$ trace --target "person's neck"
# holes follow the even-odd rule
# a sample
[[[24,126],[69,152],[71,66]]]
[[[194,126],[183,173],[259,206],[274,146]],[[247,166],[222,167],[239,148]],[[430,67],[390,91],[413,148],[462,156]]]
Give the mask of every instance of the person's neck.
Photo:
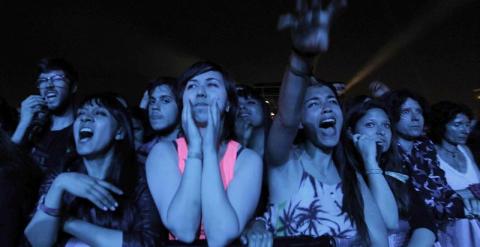
[[[453,143],[450,142],[444,139],[443,138],[440,144],[440,147],[447,151],[447,152],[451,153],[455,153],[457,150],[457,144]]]
[[[413,146],[414,140],[410,140],[399,137],[398,139],[398,143],[399,143],[402,150],[408,154],[410,154],[412,150]]]
[[[263,157],[265,145],[265,138],[266,132],[264,127],[259,127],[261,128],[255,128],[249,140],[248,141],[247,147],[255,151],[262,157]]]
[[[163,135],[157,135],[158,139],[162,141],[167,141],[167,142],[171,141],[175,141],[177,139],[180,129],[177,127],[170,132]]]
[[[59,113],[52,113],[50,117],[51,121],[50,131],[54,131],[61,130],[69,126],[73,123],[74,119],[74,113],[73,106],[69,105],[63,112]]]
[[[87,170],[87,173],[91,176],[100,179],[105,179],[107,176],[110,168],[112,164],[114,152],[114,146],[107,151],[107,152],[103,154],[97,155],[96,156],[91,158],[87,157],[83,157],[83,162]]]
[[[306,140],[305,145],[305,150],[309,157],[313,162],[311,163],[315,164],[315,168],[322,174],[327,174],[327,171],[334,167],[333,156],[333,148],[321,148],[316,146],[311,142]]]

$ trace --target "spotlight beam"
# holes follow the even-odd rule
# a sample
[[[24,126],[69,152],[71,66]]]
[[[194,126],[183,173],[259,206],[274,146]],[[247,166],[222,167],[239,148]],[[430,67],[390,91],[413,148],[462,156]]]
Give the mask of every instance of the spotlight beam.
[[[397,35],[393,38],[377,51],[373,57],[353,76],[347,84],[345,91],[346,92],[359,83],[370,74],[379,68],[389,60],[391,59],[403,49],[412,43],[421,36],[424,35],[436,25],[440,23],[447,18],[452,15],[464,5],[474,1],[475,0],[443,0],[433,10],[426,15],[418,18],[404,31]]]

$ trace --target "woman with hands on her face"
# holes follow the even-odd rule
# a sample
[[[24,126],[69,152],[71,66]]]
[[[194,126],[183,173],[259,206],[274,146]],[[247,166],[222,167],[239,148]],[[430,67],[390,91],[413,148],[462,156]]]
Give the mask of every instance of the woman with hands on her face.
[[[152,150],[146,162],[148,184],[163,222],[171,234],[170,238],[186,242],[191,242],[197,239],[206,239],[209,246],[225,246],[239,236],[247,222],[253,214],[260,194],[262,173],[262,161],[258,154],[242,146],[231,139],[237,104],[234,82],[223,68],[210,62],[197,62],[190,67],[178,78],[183,104],[181,124],[185,137],[172,142],[159,142]]]
[[[84,100],[77,112],[73,128],[76,148],[80,158],[70,164],[68,169],[63,169],[50,175],[42,186],[41,191],[42,195],[36,212],[25,230],[25,235],[32,246],[73,246],[85,244],[93,246],[157,246],[161,230],[157,211],[147,187],[143,170],[135,163],[133,133],[131,121],[126,109],[114,96],[107,94],[100,94],[88,97]]]

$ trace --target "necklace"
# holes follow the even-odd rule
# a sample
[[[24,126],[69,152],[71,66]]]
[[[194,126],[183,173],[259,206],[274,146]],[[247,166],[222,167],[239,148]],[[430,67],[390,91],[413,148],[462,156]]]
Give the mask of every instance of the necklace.
[[[455,151],[451,151],[442,146],[440,147],[445,151],[450,154],[450,155],[453,159],[457,159],[456,158],[458,152],[456,148]]]

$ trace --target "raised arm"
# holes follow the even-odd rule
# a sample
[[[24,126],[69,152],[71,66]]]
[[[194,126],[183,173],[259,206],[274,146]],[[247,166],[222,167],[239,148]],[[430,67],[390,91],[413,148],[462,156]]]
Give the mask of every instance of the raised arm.
[[[345,4],[345,1],[339,0],[332,1],[326,8],[322,9],[320,0],[312,1],[309,6],[305,0],[297,0],[295,15],[288,14],[280,18],[278,28],[281,29],[290,28],[292,33],[292,41],[293,51],[290,57],[289,64],[283,78],[279,98],[279,108],[278,113],[272,124],[267,141],[267,150],[266,157],[270,168],[277,167],[285,164],[289,157],[290,151],[299,126],[301,121],[301,114],[305,92],[311,78],[313,65],[315,57],[319,53],[327,50],[328,46],[330,23],[336,11]]]
[[[16,128],[16,129],[11,138],[12,141],[17,144],[23,144],[24,141],[27,134],[27,131],[31,124],[34,118],[35,114],[37,114],[41,111],[42,107],[46,105],[45,100],[39,95],[31,95],[25,99],[21,104],[20,120]]]

